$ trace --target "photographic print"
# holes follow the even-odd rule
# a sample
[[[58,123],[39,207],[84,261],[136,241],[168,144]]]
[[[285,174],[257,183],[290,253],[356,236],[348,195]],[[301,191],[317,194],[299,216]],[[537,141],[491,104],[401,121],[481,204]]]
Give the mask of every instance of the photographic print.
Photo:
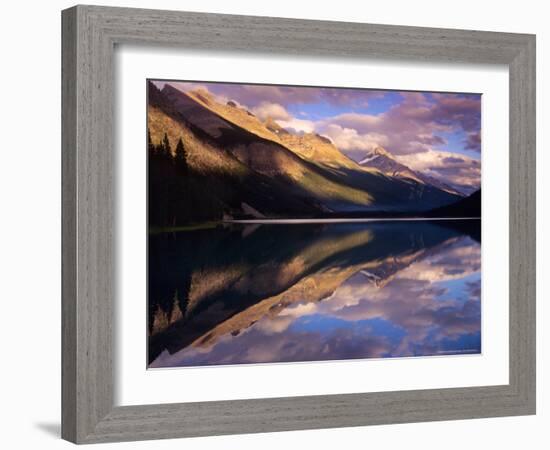
[[[353,88],[296,86],[168,80],[147,80],[148,285],[147,368],[155,368],[477,354],[481,353],[481,94],[471,93],[423,92]]]

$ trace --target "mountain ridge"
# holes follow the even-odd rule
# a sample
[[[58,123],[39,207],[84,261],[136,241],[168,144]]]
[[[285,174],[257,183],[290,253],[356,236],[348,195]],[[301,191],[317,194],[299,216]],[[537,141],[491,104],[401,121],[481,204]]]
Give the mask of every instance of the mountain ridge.
[[[187,149],[189,164],[188,182],[183,182],[167,164],[158,176],[170,178],[173,185],[180,185],[179,194],[162,193],[160,184],[149,198],[153,203],[156,197],[173,196],[180,205],[179,210],[164,203],[164,207],[172,211],[152,215],[159,226],[200,220],[192,211],[199,200],[190,203],[183,184],[195,186],[191,191],[209,198],[207,212],[200,216],[221,219],[222,215],[247,216],[242,204],[268,218],[281,217],[287,201],[290,205],[286,214],[295,217],[313,217],[322,213],[344,211],[368,211],[410,208],[426,210],[456,201],[457,196],[433,187],[387,175],[376,168],[364,168],[343,154],[328,138],[312,133],[297,136],[284,130],[273,121],[262,122],[251,113],[233,103],[221,104],[205,92],[182,92],[167,83],[161,91],[151,82],[149,86],[148,124],[152,141],[161,142],[166,132],[173,153],[178,139],[182,139]],[[217,188],[203,194],[199,194],[199,178],[209,177],[214,173],[224,174],[212,181]]]

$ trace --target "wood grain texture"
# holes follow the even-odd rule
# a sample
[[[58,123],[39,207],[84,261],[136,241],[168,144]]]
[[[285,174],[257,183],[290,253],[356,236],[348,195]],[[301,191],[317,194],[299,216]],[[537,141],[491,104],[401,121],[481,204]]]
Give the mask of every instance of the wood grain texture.
[[[75,16],[76,10],[72,9],[63,14],[62,22],[62,177],[62,327],[62,435],[67,439],[76,441],[76,417],[76,357],[77,353],[76,340],[77,318],[76,309],[76,172],[76,84],[76,23]]]
[[[510,174],[509,178],[510,204],[509,240],[510,258],[509,270],[510,310],[510,383],[533,412],[535,411],[536,375],[536,311],[536,279],[536,160],[536,115],[535,74],[535,41],[533,38],[513,60],[509,65],[510,77]]]
[[[62,436],[77,443],[93,433],[96,424],[113,409],[112,347],[113,269],[112,234],[113,230],[112,100],[111,66],[107,63],[107,70],[101,70],[101,63],[111,60],[112,46],[101,31],[94,27],[85,9],[77,7],[67,11],[63,18],[63,41],[67,43],[67,51],[63,58],[63,134],[67,136],[63,141],[63,176],[66,182],[63,186],[63,222],[68,224],[63,230],[64,259],[63,264],[63,386],[64,398]]]
[[[78,6],[63,12],[62,104],[63,108],[63,300],[63,393],[62,436],[71,442],[83,443],[290,430],[527,414],[535,413],[535,38],[531,35],[241,16],[86,6]],[[510,384],[501,386],[377,393],[369,393],[160,405],[113,407],[113,360],[114,262],[113,258],[114,200],[113,77],[113,53],[115,44],[137,44],[175,46],[189,49],[296,55],[321,58],[383,58],[413,61],[506,64],[510,72]]]

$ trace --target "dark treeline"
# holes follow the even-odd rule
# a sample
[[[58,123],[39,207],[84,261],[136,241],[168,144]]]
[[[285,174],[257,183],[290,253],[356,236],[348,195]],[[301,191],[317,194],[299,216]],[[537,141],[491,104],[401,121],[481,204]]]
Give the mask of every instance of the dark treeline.
[[[154,144],[148,130],[148,202],[149,224],[175,225],[177,218],[176,211],[184,207],[187,188],[187,176],[188,172],[187,155],[182,139],[180,138],[175,151],[173,152],[166,133],[160,142]]]
[[[202,196],[204,201],[199,201],[201,197],[199,190],[199,181],[197,176],[189,166],[188,161],[188,153],[181,137],[173,150],[166,133],[158,143],[153,142],[148,131],[148,212],[150,225],[164,227],[179,226],[193,222],[197,222],[214,219],[219,214],[221,218],[219,205],[210,205],[207,196]],[[204,183],[200,189],[204,190]]]
[[[235,181],[223,174],[218,174],[214,177],[198,173],[188,164],[188,152],[181,137],[173,150],[166,133],[159,142],[153,142],[148,132],[148,216],[150,226],[163,227],[173,227],[182,226],[209,221],[221,220],[229,205],[233,205],[239,197],[236,191]]]
[[[159,160],[163,159],[169,161],[174,164],[182,175],[185,175],[188,169],[187,156],[187,152],[180,136],[174,152],[173,152],[167,135],[165,132],[163,138],[156,146],[152,141],[149,130],[147,134],[149,156],[150,160],[154,159]]]

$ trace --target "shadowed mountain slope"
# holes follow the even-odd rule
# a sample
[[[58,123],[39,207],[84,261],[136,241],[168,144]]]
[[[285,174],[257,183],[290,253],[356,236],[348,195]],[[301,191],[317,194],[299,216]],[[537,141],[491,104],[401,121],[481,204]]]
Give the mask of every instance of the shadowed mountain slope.
[[[481,218],[481,188],[469,196],[449,205],[432,210],[427,215],[431,217],[472,217]]]

